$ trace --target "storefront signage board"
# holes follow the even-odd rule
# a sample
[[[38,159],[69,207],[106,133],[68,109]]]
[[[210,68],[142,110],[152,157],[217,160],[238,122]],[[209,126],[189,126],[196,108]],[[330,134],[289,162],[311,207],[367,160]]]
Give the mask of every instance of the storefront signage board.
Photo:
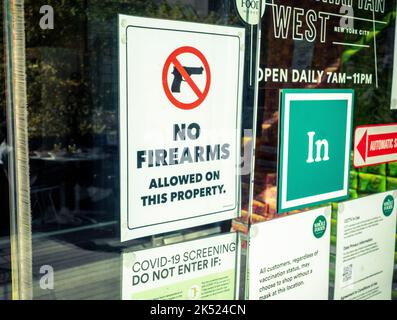
[[[289,0],[276,0],[264,1],[265,7],[262,23],[263,38],[269,43],[269,53],[264,55],[261,64],[262,75],[260,79],[260,86],[268,90],[272,88],[289,87],[303,84],[314,87],[321,86],[341,86],[346,88],[357,87],[379,88],[389,92],[390,88],[383,87],[384,78],[390,75],[380,67],[380,62],[388,58],[388,51],[383,50],[380,44],[381,35],[390,25],[389,18],[392,22],[394,18],[392,11],[396,6],[394,1],[328,1],[310,0],[297,2]],[[252,2],[238,1],[239,5],[244,8]],[[280,52],[272,55],[271,52]]]
[[[144,18],[119,15],[120,118],[120,148],[121,240],[126,241],[138,238],[235,218],[239,211],[240,179],[239,175],[242,95],[244,67],[244,52],[245,30],[240,28]]]
[[[236,263],[238,255],[237,238],[236,234],[226,234],[205,239],[141,251],[124,253],[123,260],[122,299],[127,300],[235,300]]]
[[[249,253],[249,300],[327,300],[329,291],[329,259],[330,249],[331,207],[324,207],[301,214],[285,217],[254,225],[251,231]]]
[[[396,225],[396,191],[374,195],[339,204],[338,209],[337,234],[336,256],[335,287],[334,299],[339,300],[390,300],[391,296],[394,261]]]
[[[348,198],[348,193],[353,106],[354,102],[354,91],[346,89],[336,90],[285,89],[281,91],[279,154],[278,175],[279,190],[278,195],[278,212],[282,213],[326,202],[344,199]]]
[[[355,129],[354,148],[354,167],[361,167],[397,161],[397,126],[396,122],[391,124],[360,126]]]

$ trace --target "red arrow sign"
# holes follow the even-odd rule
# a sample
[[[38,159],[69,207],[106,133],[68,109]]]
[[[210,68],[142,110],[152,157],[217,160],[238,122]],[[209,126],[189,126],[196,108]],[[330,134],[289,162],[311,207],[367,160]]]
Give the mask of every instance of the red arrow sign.
[[[355,167],[360,167],[364,166],[384,163],[386,162],[397,161],[397,124],[391,124],[387,125],[378,125],[362,127],[358,127],[356,130],[355,137],[354,163]]]
[[[367,155],[367,132],[366,130],[361,140],[357,146],[357,149],[363,160],[366,161]]]

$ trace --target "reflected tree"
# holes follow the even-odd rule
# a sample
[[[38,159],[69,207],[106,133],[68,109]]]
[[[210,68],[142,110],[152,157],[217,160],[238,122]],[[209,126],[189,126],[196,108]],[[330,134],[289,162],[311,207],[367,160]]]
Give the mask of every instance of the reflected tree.
[[[117,86],[117,17],[118,13],[148,17],[218,24],[226,23],[217,12],[211,11],[204,17],[200,17],[191,5],[176,4],[170,5],[166,1],[146,0],[123,1],[105,0],[48,0],[44,1],[29,0],[25,2],[27,72],[29,115],[29,124],[31,148],[52,148],[54,144],[66,146],[75,144],[89,146],[97,136],[113,134],[117,132],[117,108],[118,103]],[[43,4],[54,7],[55,30],[41,30],[39,23],[41,18],[40,9]],[[230,14],[229,24],[239,23],[238,16]]]

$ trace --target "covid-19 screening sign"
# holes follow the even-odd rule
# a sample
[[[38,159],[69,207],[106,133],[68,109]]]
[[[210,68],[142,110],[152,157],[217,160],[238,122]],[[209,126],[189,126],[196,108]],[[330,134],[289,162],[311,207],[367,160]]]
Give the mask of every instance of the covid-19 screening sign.
[[[121,240],[125,241],[147,236],[235,218],[239,210],[239,175],[244,44],[244,29],[211,25],[142,18],[119,15],[120,119],[120,180]]]

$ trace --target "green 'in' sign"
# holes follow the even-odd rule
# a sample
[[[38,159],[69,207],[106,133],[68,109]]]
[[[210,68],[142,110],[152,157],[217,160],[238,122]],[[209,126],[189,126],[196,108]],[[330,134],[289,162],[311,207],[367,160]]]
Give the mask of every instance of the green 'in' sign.
[[[281,91],[279,155],[278,194],[278,212],[282,213],[315,205],[330,201],[343,200],[348,197],[353,108],[354,102],[354,90],[325,90],[293,89]]]

